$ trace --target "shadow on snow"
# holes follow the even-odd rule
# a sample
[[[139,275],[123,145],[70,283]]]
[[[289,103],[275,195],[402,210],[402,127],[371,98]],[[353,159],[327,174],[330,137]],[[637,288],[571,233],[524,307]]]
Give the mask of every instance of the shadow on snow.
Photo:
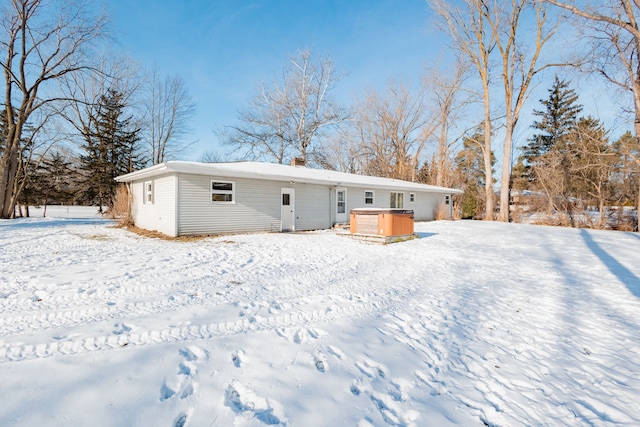
[[[610,255],[596,242],[593,239],[587,230],[581,228],[580,233],[589,248],[605,265],[629,290],[632,294],[638,298],[640,298],[640,279],[636,275]]]
[[[418,232],[416,233],[419,239],[421,239],[431,237],[437,235],[438,233],[420,232]]]
[[[46,219],[30,220],[25,218],[12,220],[0,221],[0,229],[14,229],[37,228],[47,228],[64,226],[75,225],[104,224],[113,222],[112,220],[101,218],[66,218]]]

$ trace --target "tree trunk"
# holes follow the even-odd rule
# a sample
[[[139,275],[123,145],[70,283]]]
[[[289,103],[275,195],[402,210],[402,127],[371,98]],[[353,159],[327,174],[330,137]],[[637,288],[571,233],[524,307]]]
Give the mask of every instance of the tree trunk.
[[[502,165],[500,203],[500,211],[498,221],[509,222],[509,202],[510,184],[511,162],[512,137],[513,131],[513,118],[510,113],[509,107],[507,110],[505,137]]]
[[[484,99],[484,145],[483,150],[485,173],[485,220],[493,221],[494,217],[493,183],[491,155],[492,155],[491,144],[491,129],[490,106],[488,82],[483,82],[485,87],[484,90],[485,94]]]
[[[0,218],[7,219],[15,219],[16,195],[14,190],[17,177],[18,167],[18,157],[17,152],[8,147],[5,152],[2,161],[2,176],[0,179]]]

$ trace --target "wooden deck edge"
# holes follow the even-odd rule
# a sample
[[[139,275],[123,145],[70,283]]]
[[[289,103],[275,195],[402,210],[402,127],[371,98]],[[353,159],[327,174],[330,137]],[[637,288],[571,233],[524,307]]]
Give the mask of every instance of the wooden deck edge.
[[[406,235],[396,236],[384,236],[363,234],[339,233],[338,235],[352,238],[352,239],[374,243],[386,245],[387,244],[401,242],[416,239],[418,238],[418,234],[415,233]]]

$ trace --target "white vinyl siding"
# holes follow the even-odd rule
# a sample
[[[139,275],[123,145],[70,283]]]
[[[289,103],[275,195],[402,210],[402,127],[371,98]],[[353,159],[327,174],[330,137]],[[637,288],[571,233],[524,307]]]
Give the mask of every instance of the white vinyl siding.
[[[211,181],[230,181],[222,178],[197,175],[179,174],[179,198],[178,202],[179,222],[179,235],[219,234],[241,232],[280,231],[281,209],[281,189],[290,183],[274,181],[234,178],[234,203],[211,203]],[[329,192],[323,186],[295,184],[295,225],[296,231],[329,227],[328,218],[328,201],[325,196]]]
[[[145,229],[156,230],[170,236],[216,234],[244,232],[280,231],[282,188],[288,187],[295,188],[295,230],[327,229],[335,223],[336,207],[336,192],[334,186],[285,182],[244,178],[215,177],[202,175],[180,174],[155,177],[151,180],[137,181],[132,184],[134,199],[133,212],[136,225]],[[371,188],[345,187],[347,196],[345,206],[348,222],[351,209],[365,207],[388,208],[391,194],[402,192],[391,189],[375,188],[374,204],[366,204],[363,195]],[[409,205],[405,199],[405,208],[413,209],[416,221],[433,220],[438,206],[445,203],[445,193],[415,192],[415,202]],[[215,203],[211,201],[212,181],[234,182],[234,203]],[[153,203],[144,203],[145,184],[152,180]]]
[[[436,211],[439,204],[445,202],[445,194],[428,192],[412,191],[415,196],[413,203],[408,203],[408,193],[402,190],[386,189],[375,189],[374,204],[366,204],[363,195],[365,191],[371,191],[371,189],[365,188],[353,188],[349,187],[347,194],[347,213],[353,209],[358,208],[390,208],[391,193],[404,193],[404,198],[403,202],[404,208],[414,210],[414,216],[416,221],[421,221],[434,220]]]
[[[135,225],[141,228],[158,231],[169,236],[176,236],[176,230],[175,201],[176,197],[175,192],[175,176],[169,175],[170,176],[157,177],[152,180],[135,182],[134,181],[132,190],[134,195],[140,194],[143,197],[134,197],[134,203],[132,209]],[[148,202],[149,191],[149,183],[151,188],[151,202]]]
[[[330,200],[331,196],[331,192],[328,186],[306,184],[296,184],[295,204],[296,220],[296,230],[305,230],[324,229],[329,228],[333,225],[331,221],[331,205]]]

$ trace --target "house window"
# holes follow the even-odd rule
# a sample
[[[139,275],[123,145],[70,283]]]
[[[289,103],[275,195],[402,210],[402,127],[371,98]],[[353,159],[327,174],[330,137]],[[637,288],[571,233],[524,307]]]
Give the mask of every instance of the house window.
[[[395,208],[402,209],[404,204],[403,201],[404,197],[404,193],[398,192],[391,192],[390,195],[390,208]]]
[[[365,191],[364,194],[365,204],[374,204],[374,192],[372,191]]]
[[[211,201],[217,203],[233,203],[235,199],[235,182],[217,181],[211,181]]]
[[[415,193],[410,193],[409,198],[410,198],[410,202],[412,203],[415,202]]]
[[[146,204],[152,204],[153,202],[153,181],[146,181],[144,184],[144,195],[143,202]]]

